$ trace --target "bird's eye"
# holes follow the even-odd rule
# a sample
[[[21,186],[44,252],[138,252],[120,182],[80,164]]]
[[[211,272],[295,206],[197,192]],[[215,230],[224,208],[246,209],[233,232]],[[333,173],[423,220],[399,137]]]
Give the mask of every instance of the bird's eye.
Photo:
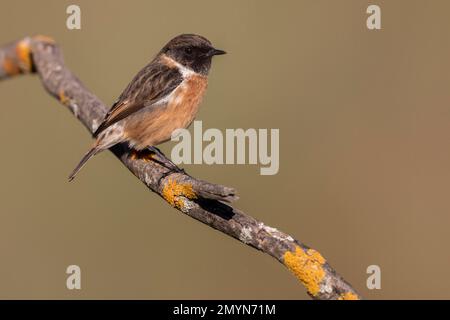
[[[186,47],[184,50],[187,55],[188,53],[188,55],[192,54],[193,51],[191,47]]]

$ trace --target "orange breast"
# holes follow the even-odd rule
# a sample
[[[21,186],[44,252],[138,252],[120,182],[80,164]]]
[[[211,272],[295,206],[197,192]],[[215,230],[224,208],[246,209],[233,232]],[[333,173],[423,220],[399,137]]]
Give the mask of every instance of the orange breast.
[[[174,92],[166,105],[149,108],[149,111],[144,111],[132,116],[129,120],[125,127],[125,133],[131,145],[138,150],[143,149],[149,146],[154,146],[169,140],[173,131],[179,128],[187,128],[195,118],[199,108],[200,103],[207,87],[207,78],[203,76],[195,74],[186,78]]]

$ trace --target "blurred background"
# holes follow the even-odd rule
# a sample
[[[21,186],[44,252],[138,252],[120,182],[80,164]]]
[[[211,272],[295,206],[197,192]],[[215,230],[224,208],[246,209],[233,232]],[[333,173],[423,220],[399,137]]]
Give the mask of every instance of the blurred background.
[[[448,1],[278,1],[98,1],[8,1],[2,3],[0,41],[2,45],[32,34],[46,34],[55,38],[63,49],[67,65],[108,105],[114,101],[138,70],[145,65],[170,38],[181,33],[199,33],[230,54],[215,59],[210,77],[209,87],[198,117],[205,128],[280,128],[280,172],[274,176],[261,176],[257,165],[184,165],[189,173],[202,179],[235,187],[241,198],[235,205],[256,218],[292,235],[321,252],[343,277],[368,299],[421,298],[450,298],[450,282],[445,275],[450,266],[449,242],[450,206],[450,149],[448,145],[450,112],[450,26]],[[308,299],[304,287],[277,261],[179,213],[150,191],[107,151],[91,161],[72,184],[66,178],[91,143],[90,135],[67,109],[45,92],[36,76],[24,76],[0,82],[2,155],[0,165],[0,298],[245,299]],[[66,269],[71,263],[82,267],[82,290],[66,290]],[[368,4],[378,4],[382,11],[382,31],[369,31],[366,26]],[[379,264],[382,272],[382,290],[366,289],[366,267]],[[66,7],[72,3],[81,6],[81,30],[66,29]],[[170,142],[161,147],[170,156]]]

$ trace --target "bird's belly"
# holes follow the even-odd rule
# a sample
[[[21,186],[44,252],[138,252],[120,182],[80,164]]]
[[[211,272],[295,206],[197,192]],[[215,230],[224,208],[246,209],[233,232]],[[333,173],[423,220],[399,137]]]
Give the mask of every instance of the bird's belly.
[[[149,107],[148,109],[133,115],[125,129],[127,139],[132,147],[138,150],[144,149],[149,146],[155,146],[164,142],[170,139],[173,131],[180,128],[187,128],[194,119],[198,111],[199,105],[206,89],[207,85],[206,77],[198,75],[193,75],[183,81],[180,85],[171,95],[167,102],[163,105]]]

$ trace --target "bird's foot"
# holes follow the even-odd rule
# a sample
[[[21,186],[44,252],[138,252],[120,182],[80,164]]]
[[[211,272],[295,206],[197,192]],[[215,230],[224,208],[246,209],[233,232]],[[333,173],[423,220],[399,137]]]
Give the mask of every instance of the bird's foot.
[[[142,160],[146,162],[150,162],[151,161],[156,162],[166,168],[174,172],[186,174],[185,170],[179,167],[166,157],[164,155],[158,148],[151,146],[146,149],[140,150],[132,150],[130,154],[131,159],[136,160]]]
[[[186,174],[185,170],[179,167],[166,157],[165,156],[157,147],[151,146],[147,149],[154,153],[154,155],[157,155],[159,159],[158,159],[161,164],[168,169],[175,172],[180,173]]]
[[[146,162],[154,161],[156,158],[156,153],[148,149],[138,150],[132,149],[129,157],[133,160],[142,160]]]

